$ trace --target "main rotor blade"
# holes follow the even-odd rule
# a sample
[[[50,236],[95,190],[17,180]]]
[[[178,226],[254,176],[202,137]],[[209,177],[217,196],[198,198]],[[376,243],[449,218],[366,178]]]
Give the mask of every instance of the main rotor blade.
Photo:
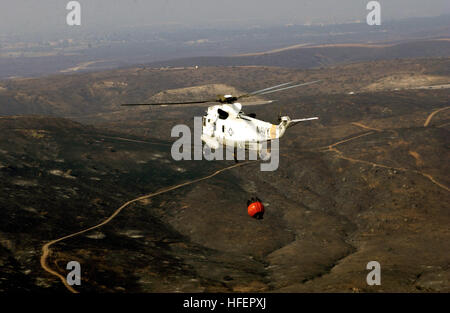
[[[282,87],[287,85],[292,84],[295,82],[293,81],[290,82],[281,84],[274,86],[259,90],[249,93],[249,95],[255,95],[262,92],[268,91],[273,89]]]
[[[257,94],[259,95],[263,95],[268,94],[285,90],[302,86],[310,85],[321,81],[322,80],[318,80],[316,81],[305,83],[299,84],[292,86],[287,87],[279,89],[267,91],[262,93]]]
[[[217,100],[215,99],[213,100],[206,100],[196,101],[180,102],[176,102],[158,103],[154,103],[130,104],[121,104],[121,106],[151,106],[170,105],[174,105],[193,104],[199,104],[211,102],[216,102]]]
[[[294,83],[293,81],[291,82],[285,83],[274,86],[259,90],[251,92],[251,93],[244,94],[240,96],[237,97],[237,99],[239,99],[247,97],[256,96],[263,92],[268,91],[273,89],[278,88]]]
[[[244,106],[253,106],[269,104],[274,102],[277,100],[263,100],[259,101],[245,102],[240,103]]]

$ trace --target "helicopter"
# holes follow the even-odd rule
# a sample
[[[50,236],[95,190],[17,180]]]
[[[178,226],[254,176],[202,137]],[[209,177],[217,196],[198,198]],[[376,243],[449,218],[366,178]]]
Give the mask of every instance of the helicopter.
[[[318,117],[305,118],[299,119],[292,119],[288,116],[283,116],[279,115],[278,119],[279,125],[257,119],[255,114],[245,114],[242,110],[242,105],[238,100],[253,96],[260,96],[320,82],[320,80],[304,83],[289,82],[266,88],[238,96],[228,95],[220,95],[215,99],[180,102],[129,104],[122,104],[122,106],[137,106],[141,105],[156,106],[178,105],[212,103],[220,103],[215,105],[209,106],[202,118],[202,130],[201,139],[203,143],[213,150],[217,149],[221,146],[232,147],[235,149],[240,149],[260,151],[267,142],[281,138],[285,133],[287,129],[299,123],[318,119]],[[264,102],[264,104],[274,102],[270,100]]]

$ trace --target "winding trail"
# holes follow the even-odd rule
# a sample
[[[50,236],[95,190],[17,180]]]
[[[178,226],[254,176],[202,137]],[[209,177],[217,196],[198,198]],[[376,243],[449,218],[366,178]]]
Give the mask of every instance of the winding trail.
[[[439,187],[447,191],[450,191],[450,188],[440,183],[430,174],[415,170],[404,168],[389,166],[368,161],[353,158],[345,156],[342,151],[338,150],[336,146],[359,138],[373,134],[375,132],[371,131],[366,133],[343,140],[337,142],[325,147],[320,148],[322,153],[328,151],[337,153],[337,157],[354,163],[361,163],[372,166],[377,167],[389,169],[394,169],[399,171],[416,173],[426,178]],[[360,123],[352,123],[353,125],[358,126],[362,128],[370,130],[374,130],[378,132],[382,132],[383,130],[372,128],[364,125]],[[427,120],[428,124],[431,119],[433,115],[441,111],[450,107],[437,110],[430,114]]]
[[[371,130],[379,132],[384,131],[381,129],[373,128],[365,125],[358,122],[352,122],[354,123],[350,123],[353,125],[364,129]]]
[[[68,284],[66,278],[59,273],[49,267],[47,263],[47,259],[51,252],[50,247],[55,244],[62,241],[102,227],[110,222],[126,207],[136,202],[154,197],[161,194],[209,179],[225,171],[257,162],[258,161],[248,161],[250,162],[238,163],[233,165],[219,170],[207,176],[166,188],[156,192],[141,196],[126,202],[118,208],[106,219],[102,222],[94,226],[65,236],[51,241],[43,245],[42,250],[42,254],[40,260],[41,267],[49,273],[59,278],[68,290],[73,293],[79,293],[73,287]],[[385,130],[369,127],[356,121],[351,124],[370,131],[362,134],[343,140],[337,142],[321,148],[315,151],[326,152],[335,152],[337,157],[351,162],[360,163],[388,169],[393,169],[405,172],[409,171],[420,175],[428,179],[436,185],[445,190],[450,191],[448,187],[440,183],[429,174],[420,171],[403,168],[399,168],[385,165],[363,160],[351,158],[344,155],[336,146],[355,140],[362,137],[368,136],[376,132],[381,132]],[[433,116],[440,112],[450,108],[450,106],[433,111],[428,117],[424,124],[424,128],[429,125]],[[134,140],[120,137],[103,136],[103,137],[140,143],[151,143],[138,140]]]
[[[50,247],[55,244],[62,241],[82,234],[101,227],[107,224],[113,220],[123,209],[133,203],[143,200],[151,198],[156,196],[182,187],[200,182],[211,178],[225,171],[230,170],[234,168],[251,164],[258,162],[259,161],[249,161],[247,162],[234,164],[234,165],[221,169],[207,176],[166,188],[156,192],[141,196],[132,200],[128,201],[114,211],[115,212],[102,222],[96,225],[91,227],[65,236],[51,241],[43,245],[42,250],[42,254],[40,260],[41,267],[46,271],[51,274],[59,278],[68,290],[73,293],[79,293],[73,287],[68,284],[66,278],[59,273],[49,267],[47,263],[47,259],[51,252]]]
[[[434,111],[430,114],[429,115],[426,120],[424,124],[424,127],[428,127],[429,123],[430,125],[431,120],[435,114],[436,114],[442,111],[446,110],[450,108],[450,106],[445,107],[440,109],[438,109]]]

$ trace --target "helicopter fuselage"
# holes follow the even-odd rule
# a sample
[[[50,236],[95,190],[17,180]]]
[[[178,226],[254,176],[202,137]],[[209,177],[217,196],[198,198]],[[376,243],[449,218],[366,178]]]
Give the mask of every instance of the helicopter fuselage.
[[[209,107],[202,121],[202,134],[201,138],[203,142],[211,148],[216,149],[223,145],[229,147],[242,148],[250,150],[260,150],[263,143],[279,138],[283,135],[288,125],[288,118],[282,119],[281,123],[277,125],[254,118],[244,114],[241,110],[242,106],[240,103],[228,103]]]
[[[304,121],[317,120],[317,117],[291,120],[288,116],[279,117],[280,124],[276,125],[271,123],[256,119],[255,115],[249,116],[241,112],[242,106],[237,100],[254,96],[260,96],[316,83],[321,80],[310,82],[297,84],[293,81],[266,88],[238,96],[228,95],[219,95],[216,99],[208,100],[183,101],[142,104],[123,104],[124,106],[147,105],[159,105],[163,106],[168,105],[198,104],[214,102],[218,102],[222,104],[210,106],[202,120],[202,129],[201,140],[208,146],[213,149],[217,149],[222,146],[251,150],[258,150],[265,149],[265,144],[269,141],[277,139],[283,136],[287,128]],[[270,100],[265,102],[268,103],[274,102]]]

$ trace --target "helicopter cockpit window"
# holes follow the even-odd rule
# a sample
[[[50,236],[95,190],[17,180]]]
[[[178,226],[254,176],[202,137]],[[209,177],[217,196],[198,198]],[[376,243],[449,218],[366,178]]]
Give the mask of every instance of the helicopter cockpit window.
[[[228,118],[229,114],[229,113],[221,109],[218,109],[217,111],[219,115],[219,118],[224,120]]]

